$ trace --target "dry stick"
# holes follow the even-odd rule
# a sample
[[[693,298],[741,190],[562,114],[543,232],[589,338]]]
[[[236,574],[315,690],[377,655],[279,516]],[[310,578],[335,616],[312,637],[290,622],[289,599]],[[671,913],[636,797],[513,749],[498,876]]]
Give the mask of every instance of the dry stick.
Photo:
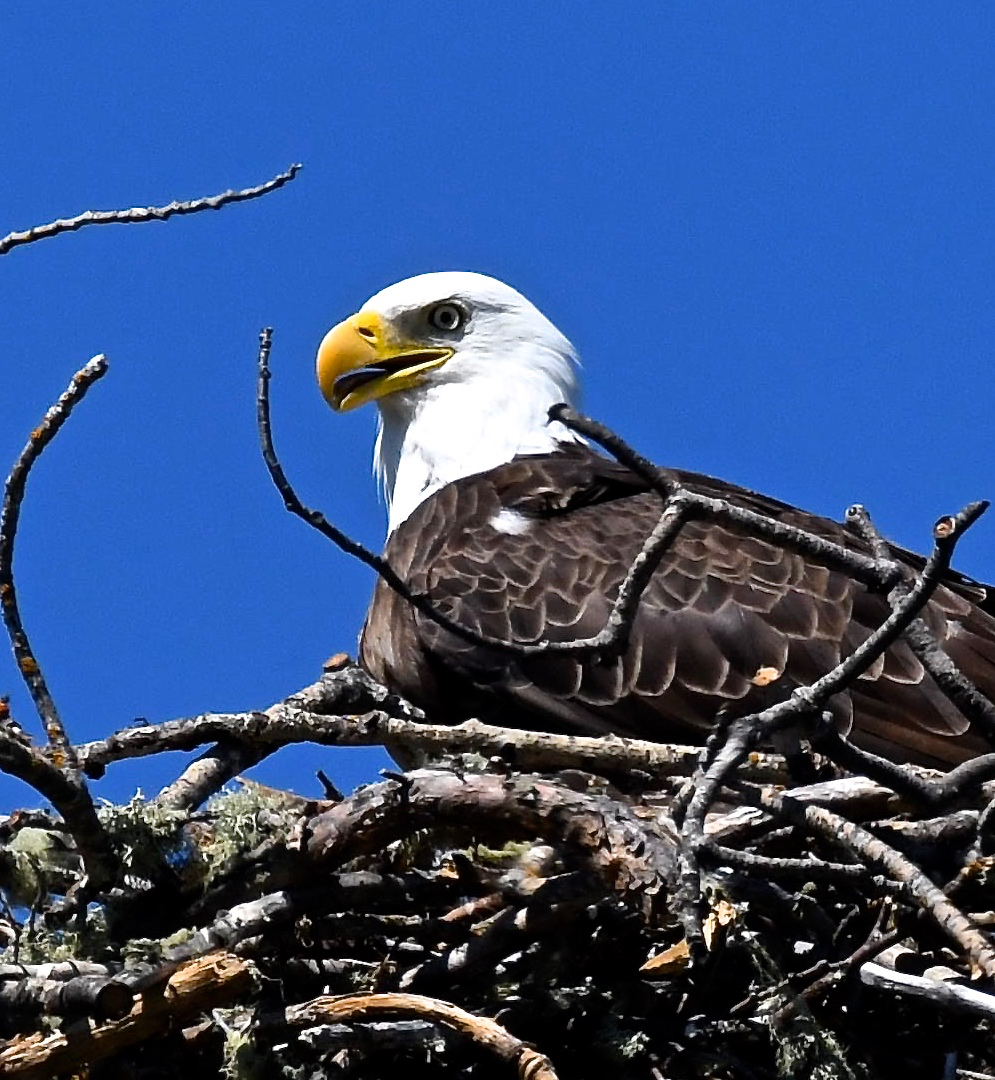
[[[782,1025],[797,1011],[801,1002],[814,1000],[832,985],[848,975],[862,964],[870,961],[900,940],[901,934],[897,931],[885,932],[883,928],[891,915],[891,901],[887,898],[882,904],[873,928],[865,941],[846,958],[833,962],[823,961],[803,976],[811,979],[807,986],[798,988],[794,995],[772,1016],[772,1022]]]
[[[484,635],[461,624],[436,608],[428,595],[414,592],[386,561],[332,525],[322,513],[306,506],[295,492],[279,462],[272,439],[269,392],[272,328],[264,328],[259,334],[257,403],[257,420],[263,458],[287,510],[301,518],[343,550],[374,570],[391,589],[439,626],[465,641],[522,657],[546,654],[596,655],[608,659],[625,649],[642,594],[666,551],[690,516],[700,516],[738,525],[808,555],[875,588],[891,587],[902,577],[902,566],[896,560],[883,566],[880,561],[784,523],[681,487],[669,474],[642,457],[609,429],[562,404],[551,408],[550,417],[595,440],[644,479],[663,497],[664,503],[660,517],[627,571],[604,627],[592,637],[562,641],[544,639],[534,643],[516,642]],[[966,509],[980,515],[988,504],[977,503]]]
[[[650,920],[673,884],[677,838],[665,813],[659,813],[654,821],[643,820],[625,805],[594,791],[577,791],[552,778],[530,775],[457,774],[435,768],[410,771],[400,780],[369,786],[311,819],[303,830],[301,846],[308,859],[337,864],[381,848],[417,828],[445,825],[519,835],[539,836],[567,846],[595,874]]]
[[[971,722],[977,725],[990,742],[995,743],[995,705],[969,680],[961,673],[922,620],[916,619],[906,631],[905,638],[913,652],[943,692]]]
[[[176,810],[194,810],[229,781],[257,764],[278,747],[254,747],[239,737],[238,741],[218,743],[188,765],[179,776],[159,793],[153,801],[154,804]]]
[[[108,975],[82,975],[66,980],[55,980],[29,976],[20,980],[0,982],[0,1005],[6,1012],[19,1013],[29,1016],[46,1015],[69,1017],[91,1017],[100,1021],[120,1019],[130,1013],[133,1002],[133,993],[125,984]]]
[[[272,328],[264,328],[259,334],[257,417],[262,452],[273,482],[283,498],[286,509],[301,518],[343,550],[374,570],[391,589],[439,626],[466,641],[521,657],[548,654],[594,655],[609,659],[625,649],[642,594],[666,551],[690,516],[708,517],[735,524],[782,543],[877,588],[892,585],[903,573],[897,561],[883,571],[875,559],[793,527],[722,501],[681,488],[666,471],[651,464],[606,427],[561,404],[551,408],[549,417],[593,438],[644,479],[664,498],[660,517],[627,571],[604,627],[592,637],[562,641],[516,642],[484,635],[465,626],[438,610],[426,594],[414,592],[387,562],[331,524],[322,513],[304,505],[289,482],[277,458],[272,438],[269,392]]]
[[[233,203],[257,198],[282,187],[293,179],[301,169],[301,164],[294,164],[287,171],[260,185],[238,191],[230,190],[217,195],[184,202],[176,201],[162,207],[140,207],[111,211],[88,211],[69,219],[61,219],[20,232],[13,232],[0,239],[0,256],[16,247],[49,237],[77,230],[87,225],[140,223],[155,220],[165,221],[171,217],[218,209]]]
[[[364,744],[372,745],[384,740],[372,737],[372,723],[360,725],[336,716],[335,730],[339,737],[327,730],[329,726],[321,717],[303,716],[309,708],[337,706],[339,713],[371,709],[385,705],[404,716],[423,717],[424,713],[398,698],[355,665],[343,667],[340,663],[315,684],[304,688],[263,714],[258,713],[246,714],[243,720],[236,717],[222,729],[218,743],[185,768],[181,775],[159,793],[153,802],[176,809],[194,809],[217,791],[229,780],[250,768],[288,742],[303,739],[339,745],[348,740],[348,732],[360,726],[363,731],[370,731],[371,736]],[[280,718],[289,722],[294,735],[287,739],[281,739]],[[277,738],[267,740],[259,734],[260,723],[274,732]],[[308,738],[312,725],[326,734],[326,738]],[[248,738],[249,716],[254,722],[254,737]],[[307,727],[302,731],[302,717]]]
[[[82,780],[68,770],[58,768],[38,748],[21,743],[0,732],[0,771],[16,777],[31,786],[50,802],[61,815],[78,849],[86,876],[78,887],[84,894],[101,888],[113,879],[117,859],[97,814],[89,792]]]
[[[959,798],[995,778],[995,754],[991,753],[970,759],[951,769],[939,779],[913,771],[909,766],[893,762],[858,747],[840,734],[830,720],[825,726],[825,730],[815,733],[812,738],[813,746],[836,763],[854,774],[865,775],[884,786],[931,806],[941,806],[955,798]]]
[[[74,753],[39,665],[33,653],[20,616],[13,577],[14,543],[27,481],[31,468],[93,384],[108,371],[108,362],[105,356],[97,355],[75,374],[68,388],[47,412],[39,425],[31,433],[6,482],[0,518],[0,607],[18,667],[26,683],[52,747],[63,755],[70,766],[75,767]]]
[[[85,960],[66,960],[32,964],[0,964],[0,982],[30,978],[59,981],[67,981],[83,975],[102,975],[110,977],[115,972],[109,965]]]
[[[152,1038],[169,1028],[178,1028],[186,1020],[232,1002],[252,989],[255,976],[251,965],[230,954],[214,953],[182,964],[174,970],[164,969],[168,977],[144,990],[132,1011],[124,1018],[95,1027],[50,1034],[42,1032],[18,1036],[0,1048],[0,1076],[17,1076],[21,1080],[50,1080],[55,1076],[75,1074],[100,1062],[128,1047]]]
[[[111,763],[174,750],[191,750],[212,741],[234,746],[242,742],[258,752],[270,754],[285,745],[307,742],[330,746],[388,745],[425,753],[479,753],[506,759],[523,771],[551,771],[568,768],[598,771],[640,770],[655,776],[689,775],[696,766],[702,748],[615,737],[572,736],[499,727],[470,720],[454,726],[395,718],[377,710],[359,715],[342,715],[299,709],[289,699],[262,712],[207,714],[135,728],[126,728],[106,738],[77,746],[80,765],[88,776],[99,778]],[[754,752],[744,767],[743,777],[762,782],[784,783],[789,776],[780,755]]]
[[[313,1026],[350,1020],[365,1019],[375,1016],[411,1016],[428,1019],[460,1033],[495,1054],[503,1061],[515,1066],[520,1080],[556,1080],[556,1075],[548,1058],[513,1036],[495,1021],[474,1015],[448,1002],[420,995],[395,993],[319,997],[305,1003],[287,1007],[285,1014],[286,1024],[297,1027]]]
[[[860,967],[861,983],[887,992],[913,996],[927,1001],[931,1004],[955,1012],[995,1019],[995,996],[967,987],[891,970],[879,964],[867,962]],[[973,1073],[958,1069],[957,1075],[991,1078],[986,1074]]]

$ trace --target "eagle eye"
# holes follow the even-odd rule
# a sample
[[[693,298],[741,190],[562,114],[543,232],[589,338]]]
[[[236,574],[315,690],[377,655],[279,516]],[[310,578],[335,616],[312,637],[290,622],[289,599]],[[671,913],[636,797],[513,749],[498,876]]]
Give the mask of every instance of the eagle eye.
[[[432,326],[442,331],[451,332],[461,328],[466,320],[466,313],[460,306],[451,302],[447,302],[436,305],[429,311],[429,320]]]

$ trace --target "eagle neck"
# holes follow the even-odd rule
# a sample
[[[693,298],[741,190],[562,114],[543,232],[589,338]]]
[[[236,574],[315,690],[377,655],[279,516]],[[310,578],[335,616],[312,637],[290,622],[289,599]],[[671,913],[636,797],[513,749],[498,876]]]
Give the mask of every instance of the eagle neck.
[[[389,506],[389,535],[426,499],[450,482],[506,464],[518,455],[553,452],[560,443],[583,441],[560,423],[548,421],[548,408],[559,402],[576,403],[576,386],[559,384],[542,387],[524,387],[520,381],[510,380],[486,387],[451,382],[413,394],[399,393],[380,401],[380,424],[374,460]]]

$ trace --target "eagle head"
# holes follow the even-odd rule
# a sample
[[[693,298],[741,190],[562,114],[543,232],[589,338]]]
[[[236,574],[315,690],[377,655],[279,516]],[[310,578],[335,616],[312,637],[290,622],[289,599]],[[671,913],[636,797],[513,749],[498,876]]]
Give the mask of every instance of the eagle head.
[[[575,437],[561,425],[548,423],[548,410],[557,403],[579,404],[578,356],[570,342],[531,302],[504,282],[468,271],[423,274],[387,287],[327,333],[318,349],[317,374],[323,397],[339,413],[375,401],[381,414],[375,461],[391,506],[391,530],[422,500],[450,481],[506,463],[518,454],[546,452]]]

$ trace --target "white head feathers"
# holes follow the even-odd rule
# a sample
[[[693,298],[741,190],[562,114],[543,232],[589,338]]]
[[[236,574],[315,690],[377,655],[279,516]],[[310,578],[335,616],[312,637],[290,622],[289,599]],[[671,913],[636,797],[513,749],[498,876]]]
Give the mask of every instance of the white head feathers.
[[[424,499],[451,481],[501,465],[519,454],[550,452],[560,442],[578,440],[563,424],[548,422],[548,408],[559,402],[579,404],[578,357],[572,345],[538,309],[514,289],[490,277],[474,273],[446,272],[419,275],[388,287],[371,298],[353,318],[365,339],[389,341],[381,350],[381,373],[389,368],[396,383],[405,375],[399,368],[404,359],[424,361],[426,354],[449,354],[447,358],[426,363],[411,385],[367,395],[378,403],[380,419],[374,462],[390,504],[389,532],[396,528]],[[367,357],[362,372],[370,371],[373,362]]]

